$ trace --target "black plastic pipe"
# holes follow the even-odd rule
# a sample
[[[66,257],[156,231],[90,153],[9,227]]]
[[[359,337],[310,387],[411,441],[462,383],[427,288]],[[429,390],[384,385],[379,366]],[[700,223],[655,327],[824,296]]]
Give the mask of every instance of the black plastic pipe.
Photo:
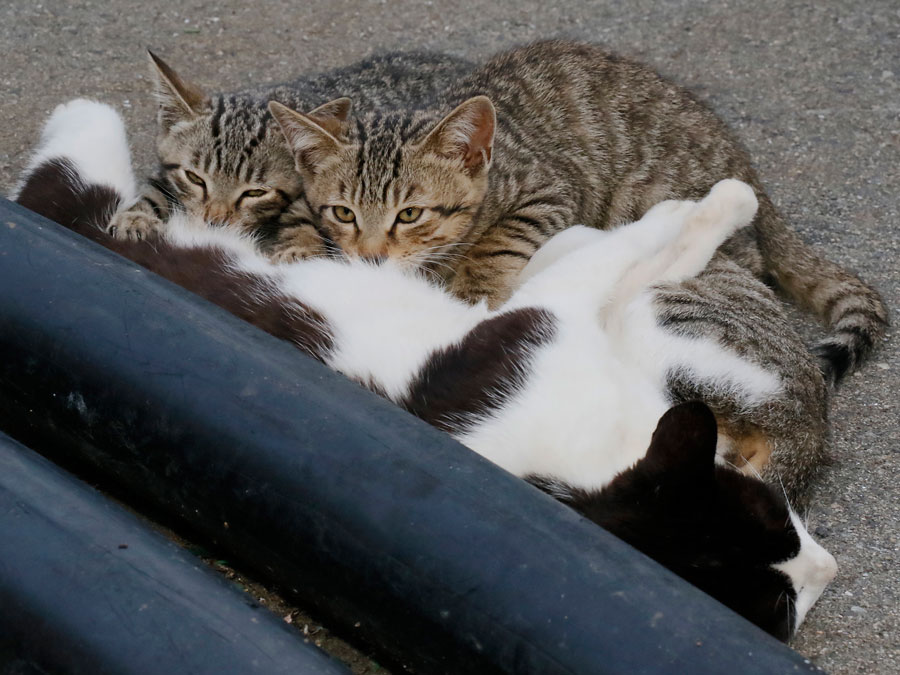
[[[328,675],[350,672],[287,628],[282,621],[203,567],[203,563],[151,530],[131,514],[33,452],[0,433],[0,672],[103,673],[122,673],[170,675],[178,673],[225,675],[310,673]]]
[[[802,657],[596,526],[417,419],[305,357],[292,348],[111,253],[13,204],[0,205],[0,400],[0,425],[35,444],[60,449],[97,467],[115,485],[151,501],[267,579],[294,593],[346,633],[353,633],[396,661],[430,673],[722,673],[775,673],[814,670]]]

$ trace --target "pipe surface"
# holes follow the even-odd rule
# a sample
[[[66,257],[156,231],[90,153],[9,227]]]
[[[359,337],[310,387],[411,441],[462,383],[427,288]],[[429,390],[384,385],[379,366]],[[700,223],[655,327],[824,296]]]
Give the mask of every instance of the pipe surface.
[[[0,204],[0,351],[0,426],[43,448],[52,447],[99,469],[113,485],[157,506],[261,576],[297,596],[338,629],[362,639],[386,657],[426,673],[722,673],[781,673],[814,671],[808,661],[608,533],[424,423],[264,333],[104,249],[14,204]]]
[[[177,673],[224,675],[310,673],[320,675],[336,675],[350,672],[291,630],[284,623],[205,567],[200,561],[140,522],[138,518],[28,449],[0,433],[0,672],[36,672],[100,674],[170,675]]]

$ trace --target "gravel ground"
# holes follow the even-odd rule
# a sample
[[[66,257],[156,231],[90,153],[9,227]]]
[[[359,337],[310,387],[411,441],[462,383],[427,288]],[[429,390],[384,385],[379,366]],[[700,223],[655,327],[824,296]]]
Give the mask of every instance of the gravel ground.
[[[214,89],[238,88],[289,79],[293,74],[346,64],[380,49],[433,48],[475,58],[539,37],[572,37],[596,41],[650,64],[711,104],[747,144],[775,201],[806,238],[877,286],[891,308],[900,300],[897,235],[900,140],[900,7],[896,0],[737,3],[718,0],[671,0],[664,4],[641,0],[624,3],[560,0],[556,2],[447,0],[442,2],[315,0],[302,3],[183,0],[179,3],[114,1],[7,2],[0,6],[0,37],[4,66],[0,75],[0,186],[11,186],[47,114],[59,103],[75,96],[90,96],[116,105],[127,117],[139,166],[152,164],[154,127],[143,48],[151,47],[197,81]],[[839,561],[840,574],[811,614],[794,646],[832,673],[896,673],[900,668],[900,503],[897,499],[900,430],[896,392],[900,362],[896,340],[890,339],[870,364],[840,390],[833,401],[834,462],[819,488],[809,518],[810,528]]]

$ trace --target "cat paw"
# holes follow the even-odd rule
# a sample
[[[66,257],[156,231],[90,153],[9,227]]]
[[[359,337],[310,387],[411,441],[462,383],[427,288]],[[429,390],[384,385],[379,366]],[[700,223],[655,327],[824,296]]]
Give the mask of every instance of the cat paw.
[[[152,215],[134,211],[125,211],[115,215],[106,229],[107,233],[116,239],[122,240],[139,241],[147,239],[162,228],[162,221]]]
[[[266,252],[272,264],[287,264],[312,258],[325,256],[328,252],[324,241],[312,228],[291,228],[280,233],[276,241]]]
[[[712,208],[719,210],[722,215],[720,216],[731,229],[739,229],[751,223],[758,208],[758,200],[752,187],[746,183],[736,179],[726,179],[720,181],[713,186],[706,198],[701,201],[701,205],[707,205]]]
[[[505,274],[498,270],[493,270],[493,274],[489,275],[480,274],[469,270],[466,266],[461,266],[446,287],[449,292],[459,299],[469,304],[475,305],[485,301],[490,309],[494,310],[508,300],[512,290],[515,286],[519,270]]]

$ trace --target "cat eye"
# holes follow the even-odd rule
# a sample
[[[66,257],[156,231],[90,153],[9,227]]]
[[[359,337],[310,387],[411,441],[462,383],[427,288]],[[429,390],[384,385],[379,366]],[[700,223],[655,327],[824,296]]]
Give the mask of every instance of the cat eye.
[[[410,207],[400,211],[397,217],[397,220],[404,223],[411,223],[416,221],[422,215],[422,209],[417,207]]]
[[[343,206],[333,206],[332,209],[335,218],[341,222],[346,223],[351,223],[355,221],[355,213],[350,209]]]
[[[201,187],[205,187],[205,181],[199,176],[195,173],[189,170],[185,170],[184,172],[187,179],[192,183]]]
[[[252,189],[246,191],[242,193],[241,198],[255,198],[260,197],[266,194],[268,190],[260,189]]]

